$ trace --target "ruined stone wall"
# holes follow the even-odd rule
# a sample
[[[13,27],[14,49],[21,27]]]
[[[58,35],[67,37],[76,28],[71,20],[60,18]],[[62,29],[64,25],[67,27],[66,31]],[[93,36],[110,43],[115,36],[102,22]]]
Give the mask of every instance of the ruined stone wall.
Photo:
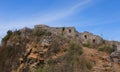
[[[114,41],[107,41],[107,44],[115,45],[117,47],[117,51],[120,51],[120,42]]]
[[[60,28],[56,27],[52,27],[48,29],[50,30],[48,31],[50,31],[55,34],[57,35],[61,35],[66,37],[71,36],[71,37],[75,37],[76,33],[76,31],[74,27],[58,27]]]
[[[101,44],[103,41],[104,40],[100,37],[96,35],[91,34],[93,33],[86,32],[84,32],[80,34],[80,39],[81,39],[83,44],[86,43],[97,44]]]
[[[51,27],[44,25],[36,25],[35,28],[44,29],[45,29],[55,34],[56,35],[62,35],[62,36],[75,38],[79,40],[83,43],[88,43],[88,42],[92,44],[99,44],[103,43],[103,39],[100,37],[96,35],[91,34],[93,33],[85,32],[81,33],[77,32],[75,28],[73,27]]]
[[[24,27],[26,28],[24,28],[20,30],[21,34],[22,37],[29,36],[33,35],[32,34],[32,32],[33,30],[29,28]]]
[[[38,25],[35,25],[34,28],[43,29],[48,29],[49,27],[49,26],[42,24]]]
[[[76,31],[74,27],[51,27],[44,25],[36,25],[35,28],[48,30],[49,31],[55,34],[56,35],[62,35],[67,37],[70,36],[75,37],[76,33]]]

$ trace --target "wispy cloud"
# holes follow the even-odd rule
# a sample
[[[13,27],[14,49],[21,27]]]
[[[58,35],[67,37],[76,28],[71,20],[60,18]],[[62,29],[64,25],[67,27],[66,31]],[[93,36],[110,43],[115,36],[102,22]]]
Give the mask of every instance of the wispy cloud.
[[[64,9],[62,9],[58,11],[49,12],[49,11],[43,14],[42,15],[42,16],[34,14],[33,15],[33,16],[21,19],[21,20],[14,21],[10,21],[8,24],[7,22],[5,23],[6,22],[0,23],[0,29],[1,33],[0,31],[0,37],[3,37],[5,35],[6,31],[10,29],[11,30],[13,30],[21,28],[27,26],[28,27],[32,27],[36,24],[43,23],[48,24],[46,23],[50,24],[52,22],[63,19],[64,18],[68,17],[75,13],[77,10],[81,10],[93,0],[83,0],[83,1],[78,3],[74,5],[69,7],[70,8]]]
[[[69,7],[70,8],[64,9],[62,11],[62,9],[58,11],[49,12],[49,11],[45,13],[42,15],[37,15],[33,14],[33,16],[32,16],[28,18],[29,17],[25,18],[24,18],[20,20],[15,21],[11,21],[8,23],[6,23],[10,25],[5,26],[3,26],[7,24],[2,23],[4,24],[1,24],[0,28],[1,26],[7,28],[5,27],[9,28],[16,27],[20,26],[18,27],[23,26],[29,26],[31,24],[48,23],[53,22],[67,17],[72,15],[73,14],[78,10],[82,10],[85,6],[89,4],[92,0],[83,0],[83,1],[78,3],[74,5]]]
[[[65,10],[55,11],[51,13],[48,13],[42,16],[43,17],[38,17],[36,22],[36,20],[35,19],[36,23],[38,21],[42,23],[49,23],[54,21],[59,20],[72,15],[73,14],[78,10],[84,9],[82,8],[85,7],[87,4],[88,6],[88,2],[89,3],[93,0],[85,0],[82,2],[80,2],[76,4],[73,6],[72,6],[69,8]]]

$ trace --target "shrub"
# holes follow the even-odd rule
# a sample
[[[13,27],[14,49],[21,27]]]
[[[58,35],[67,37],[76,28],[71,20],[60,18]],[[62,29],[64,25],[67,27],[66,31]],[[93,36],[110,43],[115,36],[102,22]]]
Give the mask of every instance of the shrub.
[[[36,36],[40,36],[45,34],[45,32],[38,30],[40,29],[35,29],[34,32],[35,37]]]
[[[52,33],[45,30],[35,29],[34,28],[33,34],[36,36],[41,36],[46,35],[50,36],[51,34]]]
[[[84,47],[88,47],[91,48],[92,46],[93,45],[89,42],[87,42],[83,44]]]
[[[74,55],[75,54],[81,55],[83,53],[83,49],[80,47],[81,46],[75,43],[70,43],[70,48],[69,52]]]
[[[7,35],[1,40],[5,42],[8,40],[9,40],[9,39],[13,33],[10,29],[7,33]]]
[[[60,64],[57,64],[56,59],[55,61],[51,59],[49,61],[48,59],[47,65],[46,65],[42,68],[37,68],[36,72],[88,72],[92,69],[92,65],[91,61],[87,60],[84,56],[82,56],[83,51],[81,47],[79,47],[81,46],[75,43],[70,43],[69,48],[67,51],[67,55],[66,53],[62,58],[58,58],[60,59]]]
[[[20,35],[22,33],[20,31],[16,30],[14,33],[14,35]]]
[[[72,72],[76,71],[74,72],[84,72],[88,71],[92,69],[92,62],[88,60],[83,56],[82,57],[83,49],[80,47],[81,46],[76,43],[71,43],[70,46],[70,48],[68,56],[65,58],[68,60],[66,60],[68,64],[72,65],[72,67],[74,71]]]
[[[2,72],[3,69],[5,72],[7,72],[7,70],[10,70],[11,66],[13,61],[12,60],[16,57],[17,53],[17,50],[14,48],[10,46],[5,47],[7,48],[2,48],[0,51],[0,56],[1,54],[0,59],[0,72]],[[5,70],[6,66],[7,67],[10,66],[9,68]],[[8,64],[6,64],[7,61]]]
[[[87,62],[87,64],[86,65],[89,70],[93,69],[92,68],[92,63],[91,62]]]
[[[52,63],[48,64],[47,64],[43,67],[38,66],[35,71],[36,72],[57,72],[53,70],[55,69],[55,64],[50,64]],[[58,67],[58,69],[59,69],[59,68]]]
[[[108,44],[109,45],[105,45],[102,47],[97,49],[100,51],[103,51],[108,53],[112,53],[114,51],[114,47],[113,46]]]
[[[40,66],[39,68],[37,68],[35,72],[43,72],[43,70]]]

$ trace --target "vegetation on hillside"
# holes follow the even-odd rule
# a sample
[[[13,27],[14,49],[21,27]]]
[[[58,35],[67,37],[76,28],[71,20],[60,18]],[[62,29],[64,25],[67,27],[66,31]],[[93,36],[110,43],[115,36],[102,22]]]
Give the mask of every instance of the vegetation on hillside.
[[[69,37],[64,37],[64,33],[56,35],[49,31],[45,29],[40,29],[36,28],[32,30],[34,31],[27,31],[30,33],[24,34],[24,29],[22,32],[19,30],[14,31],[14,32],[10,30],[8,31],[6,36],[2,39],[2,46],[0,46],[0,72],[9,72],[13,70],[15,70],[15,71],[23,64],[24,66],[20,68],[20,72],[21,71],[29,72],[33,70],[32,69],[36,72],[90,72],[90,71],[93,67],[94,64],[92,60],[90,59],[86,59],[88,58],[84,56],[83,48],[91,48],[95,49],[99,51],[107,52],[108,53],[112,53],[115,49],[115,47],[110,44],[105,43],[99,44],[94,44],[89,41],[83,44],[82,43],[82,42],[78,40],[79,39],[74,37],[68,36]],[[29,67],[32,66],[34,64],[36,64],[33,68]],[[64,32],[64,27],[63,30]],[[24,36],[25,35],[27,36]]]
[[[55,60],[49,60],[49,62],[47,63],[48,64],[43,67],[38,67],[36,71],[37,72],[81,72],[81,71],[85,72],[89,72],[90,70],[91,68],[92,70],[92,66],[91,62],[86,59],[82,56],[83,52],[82,48],[80,47],[81,46],[75,43],[71,43],[70,42],[69,47],[67,51],[67,53],[64,57],[63,59],[62,57],[62,62],[59,63],[61,64],[59,64],[55,62],[53,61]]]
[[[103,45],[103,46],[98,48],[99,51],[103,51],[108,53],[112,53],[115,49],[114,46],[113,46],[109,44],[107,44]]]
[[[41,30],[36,28],[35,30],[34,28],[33,34],[36,36],[50,36],[51,34],[52,33],[45,30]]]

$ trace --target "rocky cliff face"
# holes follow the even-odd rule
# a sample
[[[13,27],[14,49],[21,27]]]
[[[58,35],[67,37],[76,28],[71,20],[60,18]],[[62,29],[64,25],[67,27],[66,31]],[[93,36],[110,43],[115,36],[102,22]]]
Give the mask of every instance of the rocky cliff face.
[[[37,25],[33,28],[35,29],[24,28],[20,30],[12,32],[13,31],[8,31],[6,36],[2,39],[2,44],[0,48],[0,72],[112,72],[114,71],[113,67],[114,68],[111,64],[115,63],[116,67],[119,67],[120,56],[119,53],[120,53],[118,49],[120,44],[119,42],[117,42],[104,40],[99,36],[91,34],[93,33],[86,32],[80,33],[76,31],[74,27],[51,27],[44,25]],[[98,60],[103,69],[97,70],[96,68],[100,67],[99,64],[95,64],[97,63]],[[109,69],[105,69],[107,68],[101,65],[105,65],[104,64],[108,66]],[[104,59],[106,60],[104,60],[100,59],[100,57]],[[101,53],[99,54],[97,56],[97,53]],[[119,72],[119,70],[115,70],[118,72]],[[103,57],[106,56],[105,58]]]

